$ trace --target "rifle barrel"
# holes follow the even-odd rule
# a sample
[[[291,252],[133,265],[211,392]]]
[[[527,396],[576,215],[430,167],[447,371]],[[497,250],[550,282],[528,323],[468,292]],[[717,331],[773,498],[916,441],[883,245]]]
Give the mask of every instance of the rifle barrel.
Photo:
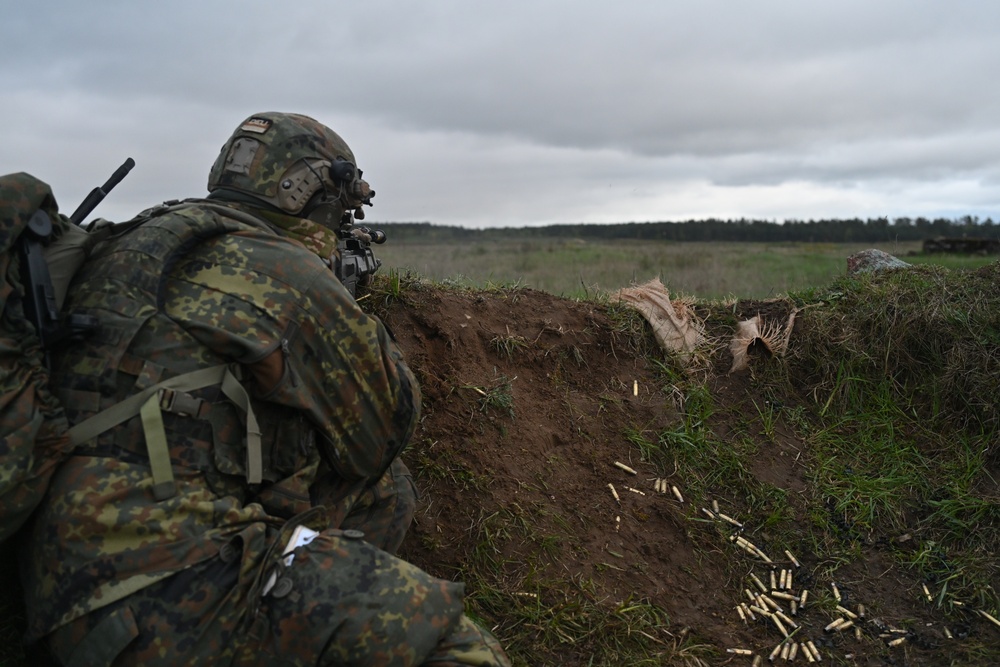
[[[129,172],[135,165],[134,159],[128,157],[125,162],[115,171],[102,187],[98,187],[93,189],[70,217],[70,221],[75,225],[80,225],[83,221],[106,196]]]

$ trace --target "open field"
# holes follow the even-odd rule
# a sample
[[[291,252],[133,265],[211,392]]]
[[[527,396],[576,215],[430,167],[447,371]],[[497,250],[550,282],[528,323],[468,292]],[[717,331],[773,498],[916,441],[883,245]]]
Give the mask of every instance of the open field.
[[[766,298],[826,285],[846,272],[846,257],[863,249],[875,247],[914,264],[932,263],[952,268],[977,268],[993,261],[996,257],[945,255],[919,256],[920,242],[873,244],[604,241],[578,239],[529,241],[452,242],[432,244],[390,241],[376,249],[386,268],[403,273],[409,271],[433,281],[446,281],[468,286],[520,285],[571,298],[587,297],[658,277],[673,293],[694,296],[700,299]]]

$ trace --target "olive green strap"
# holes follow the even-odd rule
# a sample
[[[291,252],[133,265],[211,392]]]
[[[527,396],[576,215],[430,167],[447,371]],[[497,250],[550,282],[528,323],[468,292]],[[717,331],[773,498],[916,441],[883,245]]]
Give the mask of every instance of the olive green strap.
[[[69,429],[68,434],[73,445],[77,445],[92,439],[113,427],[140,413],[140,409],[150,396],[155,395],[162,389],[172,389],[184,391],[191,391],[220,383],[228,369],[226,365],[218,365],[212,367],[175,376],[148,388],[106,409]]]
[[[259,484],[262,480],[262,458],[261,433],[250,402],[250,398],[246,391],[233,374],[228,369],[221,383],[221,388],[224,394],[245,413],[246,419],[247,471],[246,476],[249,484]]]
[[[137,415],[141,416],[154,483],[154,495],[157,500],[163,500],[175,494],[172,469],[161,410],[161,397],[165,390],[188,392],[219,384],[224,394],[243,411],[246,417],[247,447],[247,478],[249,483],[256,484],[262,481],[262,460],[261,433],[247,393],[227,365],[218,365],[173,377],[149,387],[106,409],[69,429],[68,435],[73,446],[87,441]]]
[[[173,497],[176,493],[171,461],[160,404],[161,389],[157,393],[150,395],[140,408],[140,413],[154,486],[153,495],[157,501],[162,501]]]

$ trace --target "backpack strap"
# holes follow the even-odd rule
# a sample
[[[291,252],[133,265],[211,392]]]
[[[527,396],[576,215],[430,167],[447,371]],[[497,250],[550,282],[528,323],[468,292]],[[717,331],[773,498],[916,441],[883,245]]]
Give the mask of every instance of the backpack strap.
[[[248,395],[226,363],[172,377],[156,384],[104,410],[69,429],[68,434],[71,442],[74,446],[87,441],[137,415],[141,417],[154,482],[153,493],[159,502],[177,494],[161,410],[171,407],[163,399],[172,400],[177,392],[188,392],[219,384],[222,391],[246,416],[247,450],[247,482],[258,485],[262,480],[263,465],[262,460],[261,432]]]

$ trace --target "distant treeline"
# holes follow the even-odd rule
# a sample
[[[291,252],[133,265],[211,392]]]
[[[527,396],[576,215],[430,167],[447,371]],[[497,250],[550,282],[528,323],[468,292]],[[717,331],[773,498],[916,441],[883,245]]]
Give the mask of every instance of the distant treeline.
[[[560,224],[534,227],[477,229],[421,223],[372,223],[373,227],[383,229],[391,239],[401,241],[484,241],[493,239],[532,238],[571,238],[688,241],[771,242],[817,242],[840,243],[920,241],[930,238],[950,237],[1000,238],[1000,225],[988,218],[983,221],[972,215],[957,219],[895,218],[811,220],[778,222],[762,220],[724,220],[712,219],[669,222],[602,224]]]

